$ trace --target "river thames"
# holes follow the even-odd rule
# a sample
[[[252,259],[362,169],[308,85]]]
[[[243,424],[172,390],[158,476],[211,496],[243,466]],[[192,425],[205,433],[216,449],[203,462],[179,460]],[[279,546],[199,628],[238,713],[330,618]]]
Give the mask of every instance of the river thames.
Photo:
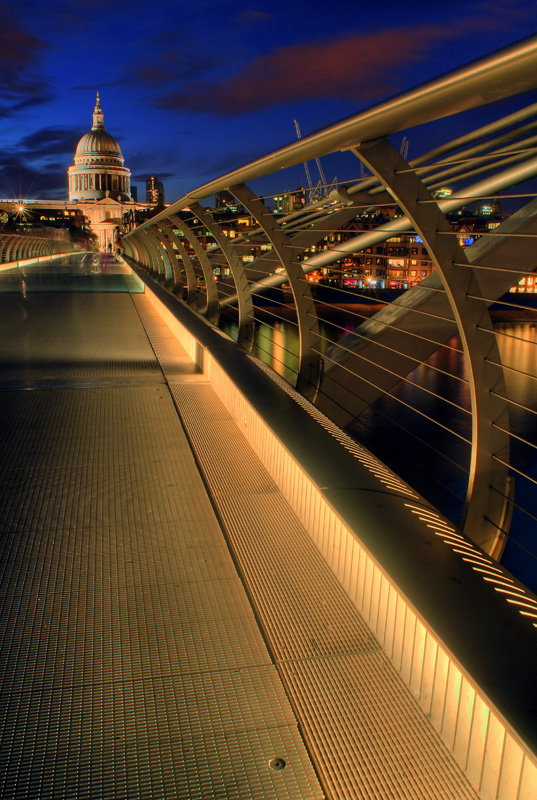
[[[456,524],[462,523],[471,449],[464,439],[471,439],[470,395],[464,358],[457,350],[458,342],[455,338],[449,347],[441,348],[425,365],[421,365],[396,386],[391,396],[384,396],[346,427],[346,431],[371,451]],[[537,442],[537,313],[534,321],[501,321],[494,324],[506,381],[507,396],[517,401],[510,405],[509,425],[512,436],[510,448],[510,462],[514,467],[515,502],[511,528],[502,563],[533,590],[537,592],[537,485],[531,481],[537,481],[537,452],[532,444]],[[297,369],[299,346],[295,324],[283,320],[272,323],[258,323],[253,354],[292,383]],[[353,320],[342,310],[340,317],[321,324],[322,351],[354,328]],[[221,325],[234,338],[235,324]]]

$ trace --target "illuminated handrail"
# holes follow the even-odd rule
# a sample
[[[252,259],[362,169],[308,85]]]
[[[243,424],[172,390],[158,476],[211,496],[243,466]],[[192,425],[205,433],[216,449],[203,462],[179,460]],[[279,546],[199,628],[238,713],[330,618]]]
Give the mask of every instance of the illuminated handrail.
[[[533,722],[534,661],[537,656],[537,598],[365,449],[348,436],[289,385],[220,336],[148,278],[145,289],[152,304],[199,367],[267,469],[413,695],[478,794],[485,800],[532,800],[537,790],[537,730]]]
[[[382,396],[391,397],[397,382],[416,383],[407,373],[432,355],[458,333],[462,340],[469,400],[460,413],[471,411],[471,431],[452,430],[454,436],[472,443],[462,470],[466,475],[463,524],[469,536],[498,558],[505,546],[513,507],[511,472],[504,465],[510,441],[508,424],[492,425],[510,412],[497,398],[491,404],[489,381],[498,381],[498,374],[486,369],[491,340],[481,315],[486,297],[489,305],[531,270],[521,256],[511,262],[504,276],[486,272],[487,263],[496,270],[500,251],[534,235],[530,229],[537,211],[533,202],[491,234],[486,254],[480,241],[464,252],[443,220],[472,198],[493,196],[537,175],[537,157],[535,149],[536,104],[512,113],[406,163],[401,156],[394,160],[393,179],[378,169],[394,150],[381,143],[378,157],[368,140],[379,140],[404,128],[410,119],[413,126],[535,88],[536,36],[306,137],[196,189],[124,237],[125,255],[186,295],[189,304],[217,322],[221,314],[233,314],[237,305],[237,340],[245,349],[254,346],[254,324],[260,336],[264,329],[276,368],[341,426],[346,426]],[[407,299],[363,324],[352,340],[331,344],[319,330],[316,316],[325,312],[313,303],[309,284],[299,275],[312,274],[395,238],[414,232],[427,242],[427,264],[433,264],[439,279],[411,289]],[[335,150],[348,150],[376,174],[344,185],[340,183],[318,203],[276,218],[244,183]],[[216,216],[211,223],[199,202],[223,188],[236,196],[239,203],[248,201],[254,225],[228,240]],[[404,210],[393,218],[341,237],[360,210],[386,204],[394,208],[393,199]],[[451,195],[434,203],[426,187],[436,185],[447,168],[456,184]],[[289,283],[288,296],[273,298],[271,308],[262,311],[262,295]],[[280,341],[282,324],[288,338],[295,327],[296,356]],[[408,199],[418,191],[416,204]]]

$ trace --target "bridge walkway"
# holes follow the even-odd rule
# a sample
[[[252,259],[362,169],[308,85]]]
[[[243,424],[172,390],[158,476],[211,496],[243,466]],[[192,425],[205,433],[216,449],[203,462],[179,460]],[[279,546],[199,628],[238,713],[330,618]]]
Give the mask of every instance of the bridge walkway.
[[[199,374],[125,268],[113,267],[108,274],[80,276],[74,261],[59,275],[45,268],[33,278],[7,274],[0,278],[0,475],[0,713],[1,717],[0,790],[1,798],[215,798],[315,800],[319,798],[476,798],[473,791],[206,380]]]

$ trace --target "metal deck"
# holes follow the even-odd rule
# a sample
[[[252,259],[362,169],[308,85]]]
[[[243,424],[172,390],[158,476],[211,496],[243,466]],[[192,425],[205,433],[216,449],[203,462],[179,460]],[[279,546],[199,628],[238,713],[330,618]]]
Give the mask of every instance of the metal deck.
[[[51,275],[21,284],[19,277],[1,277],[0,466],[0,659],[2,738],[0,750],[0,798],[219,798],[262,799],[364,798],[476,798],[472,790],[207,382],[196,371],[142,293],[136,293],[128,275],[71,276],[68,267],[61,280]]]

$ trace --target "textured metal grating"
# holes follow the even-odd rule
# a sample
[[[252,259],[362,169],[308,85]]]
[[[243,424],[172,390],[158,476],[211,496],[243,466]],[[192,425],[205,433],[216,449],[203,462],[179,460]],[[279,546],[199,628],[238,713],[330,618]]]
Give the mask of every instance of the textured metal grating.
[[[0,708],[2,737],[0,749],[0,796],[4,798],[134,798],[319,800],[323,796],[297,728],[297,723],[265,645],[196,466],[161,371],[129,295],[92,295],[86,310],[63,294],[48,334],[45,306],[37,303],[35,319],[30,305],[25,362],[20,362],[22,342],[8,346],[7,369],[0,371]],[[182,356],[173,359],[178,374],[193,380],[194,371]],[[91,323],[101,330],[82,332],[83,340],[93,342],[86,355],[76,330]],[[5,343],[15,333],[10,320],[0,334]],[[276,757],[286,761],[285,769],[275,771],[268,763]],[[23,380],[34,390],[22,391],[15,382]],[[48,337],[55,356],[51,358],[43,341]]]
[[[462,773],[455,768],[452,759],[431,730],[425,716],[415,713],[415,705],[405,686],[382,653],[340,657],[335,666],[332,660],[319,659],[282,664],[282,669],[311,735],[310,744],[315,757],[327,766],[352,754],[352,769],[345,771],[345,784],[334,788],[333,797],[388,798],[441,798],[445,800],[474,797]],[[308,686],[310,692],[322,695],[324,707],[331,713],[319,713],[320,708],[312,705],[300,688],[301,684]],[[342,740],[352,742],[352,749],[342,745]]]
[[[81,380],[127,376],[134,378],[160,377],[160,370],[152,352],[130,296],[126,293],[70,293],[31,293],[26,297],[13,293],[0,295],[0,324],[1,381],[27,381],[73,379]]]
[[[170,679],[146,680],[68,688],[56,692],[23,693],[13,702],[5,723],[0,766],[14,759],[18,760],[17,768],[10,771],[2,786],[2,797],[75,797],[146,798],[163,797],[205,800],[209,798],[319,798],[300,766],[304,764],[301,743],[286,720],[279,720],[265,703],[265,717],[250,718],[251,727],[233,710],[258,703],[252,693],[259,688],[255,684],[245,691],[239,686],[221,685],[213,695],[212,688]],[[280,772],[271,769],[268,763],[274,751],[286,759],[288,766]],[[21,751],[25,753],[24,759],[16,759]]]
[[[257,609],[318,770],[331,798],[436,798],[444,800],[475,798],[474,792],[444,746],[315,547],[208,384],[188,387],[171,383],[172,392]]]
[[[143,296],[133,296],[134,304],[141,318],[152,348],[167,379],[172,380],[180,376],[182,381],[188,380],[188,376],[196,376],[196,380],[204,380],[199,370],[185,351],[178,344],[177,339],[160,317],[153,305]]]

